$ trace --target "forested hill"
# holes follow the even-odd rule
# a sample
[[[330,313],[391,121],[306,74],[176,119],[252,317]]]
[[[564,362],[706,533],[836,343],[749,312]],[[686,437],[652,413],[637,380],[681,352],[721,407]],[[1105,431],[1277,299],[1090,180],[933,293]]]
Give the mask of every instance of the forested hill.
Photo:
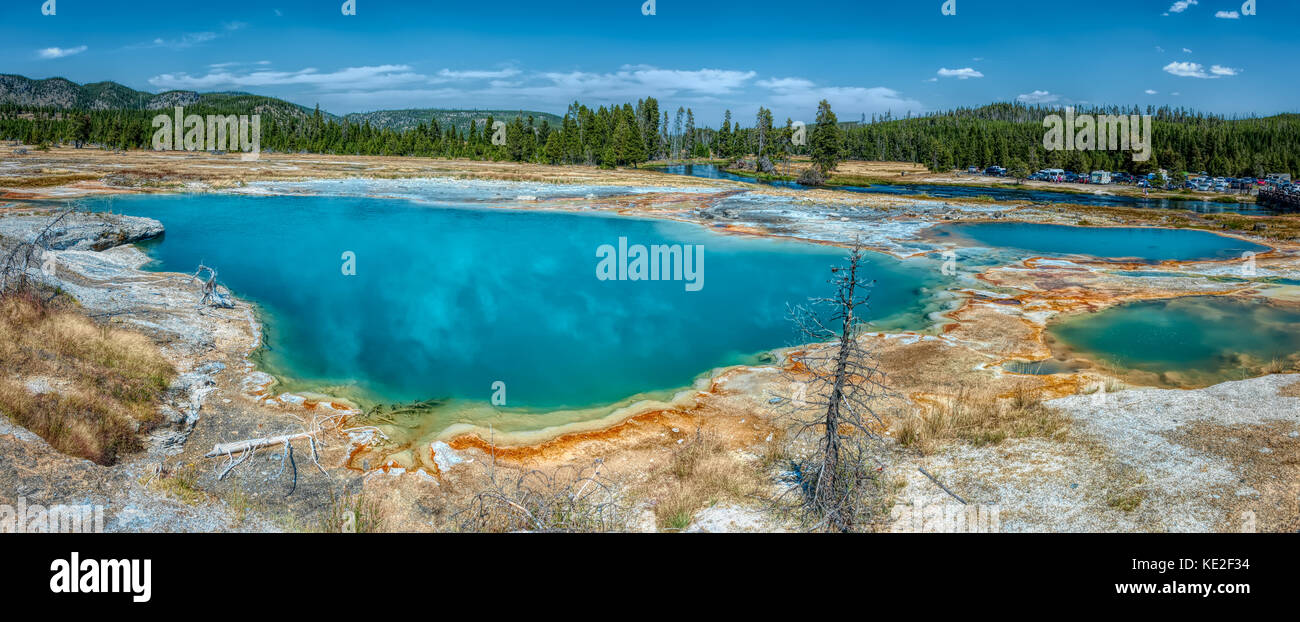
[[[312,114],[313,110],[279,99],[245,93],[226,92],[206,93],[176,90],[156,94],[135,90],[114,82],[102,82],[80,85],[62,78],[36,80],[17,75],[0,74],[0,105],[36,110],[121,111],[148,111],[169,109],[175,106],[193,107],[198,106],[241,114],[259,113],[283,119],[291,117],[306,118]]]
[[[857,159],[919,162],[939,171],[968,166],[998,165],[1032,171],[1044,168],[1060,168],[1073,171],[1097,170],[1147,172],[1162,168],[1172,171],[1208,171],[1215,175],[1258,176],[1275,172],[1300,173],[1300,115],[1291,113],[1259,118],[1227,118],[1179,108],[1097,107],[1075,109],[1076,114],[1151,115],[1153,119],[1153,157],[1147,162],[1134,162],[1129,153],[1116,151],[1048,151],[1043,147],[1044,119],[1047,115],[1065,115],[1065,108],[1003,103],[908,118],[875,117],[867,123],[843,123],[845,157]]]
[[[538,126],[543,120],[552,125],[557,125],[562,121],[561,117],[550,113],[534,111],[499,110],[437,109],[404,109],[347,114],[344,118],[351,123],[359,125],[367,123],[374,127],[403,131],[416,129],[420,124],[430,125],[432,121],[442,128],[452,127],[461,132],[467,131],[472,121],[481,126],[487,118],[508,122],[517,117],[533,117]]]

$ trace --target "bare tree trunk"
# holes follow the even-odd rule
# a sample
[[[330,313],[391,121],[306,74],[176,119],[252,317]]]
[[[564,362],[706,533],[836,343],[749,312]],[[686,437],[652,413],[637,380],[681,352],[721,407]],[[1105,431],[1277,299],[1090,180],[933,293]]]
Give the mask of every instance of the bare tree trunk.
[[[816,454],[803,460],[799,469],[804,498],[803,507],[808,521],[816,529],[847,531],[857,528],[870,513],[867,484],[874,476],[874,470],[862,462],[869,459],[865,442],[872,434],[864,415],[881,421],[875,410],[876,399],[887,396],[883,373],[866,350],[856,341],[857,307],[867,303],[866,297],[859,298],[861,288],[872,284],[860,281],[861,248],[854,247],[846,267],[832,269],[835,296],[812,301],[832,309],[834,323],[824,322],[817,314],[803,307],[792,310],[792,318],[808,340],[825,344],[791,356],[792,362],[799,363],[789,375],[793,387],[802,386],[797,395],[811,395],[791,400],[799,434],[814,431],[819,434]],[[814,413],[804,411],[805,404],[825,408]]]

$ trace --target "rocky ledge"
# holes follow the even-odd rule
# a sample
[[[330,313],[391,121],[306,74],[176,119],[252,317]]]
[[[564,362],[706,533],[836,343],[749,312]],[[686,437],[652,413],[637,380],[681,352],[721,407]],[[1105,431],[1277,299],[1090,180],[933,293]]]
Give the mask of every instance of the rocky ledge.
[[[0,218],[0,237],[26,242],[31,242],[44,232],[46,245],[50,250],[92,250],[99,251],[160,236],[165,231],[161,222],[148,218],[90,212],[72,212],[66,215],[56,224],[50,227],[51,217],[48,211],[34,211],[27,213],[16,213]]]

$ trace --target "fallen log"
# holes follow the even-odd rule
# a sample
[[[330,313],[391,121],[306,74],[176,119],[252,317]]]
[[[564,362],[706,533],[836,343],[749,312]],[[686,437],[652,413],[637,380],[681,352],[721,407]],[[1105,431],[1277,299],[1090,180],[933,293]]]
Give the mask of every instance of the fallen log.
[[[283,445],[287,442],[304,438],[312,438],[316,432],[302,432],[302,433],[282,435],[280,436],[249,439],[241,441],[226,443],[218,443],[203,457],[210,458],[241,453],[245,451],[258,449],[275,445]]]
[[[220,481],[242,464],[259,449],[265,447],[279,446],[283,448],[281,471],[276,476],[277,478],[283,474],[286,465],[291,468],[293,479],[291,487],[285,497],[291,495],[297,488],[298,475],[292,440],[307,439],[311,452],[311,456],[314,464],[327,478],[331,477],[319,462],[319,456],[316,445],[319,441],[315,437],[319,430],[308,432],[250,439],[227,443],[218,443],[203,457],[210,458],[224,456],[226,460],[224,468],[217,478]]]

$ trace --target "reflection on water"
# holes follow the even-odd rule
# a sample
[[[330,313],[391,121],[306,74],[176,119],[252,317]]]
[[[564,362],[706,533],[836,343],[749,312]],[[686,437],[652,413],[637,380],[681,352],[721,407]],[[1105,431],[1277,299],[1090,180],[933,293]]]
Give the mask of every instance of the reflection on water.
[[[484,406],[501,380],[509,408],[578,409],[615,402],[628,396],[689,385],[696,375],[715,367],[752,362],[755,353],[792,344],[798,338],[787,319],[787,306],[824,295],[830,267],[843,262],[842,250],[797,242],[722,235],[691,224],[605,216],[440,207],[365,197],[287,196],[254,197],[210,195],[119,197],[110,205],[116,212],[158,218],[168,229],[164,240],[149,247],[157,269],[190,273],[201,262],[219,269],[221,282],[261,308],[268,347],[261,362],[294,390],[315,390],[390,402],[443,397]],[[870,253],[867,266],[876,282],[871,295],[871,315],[878,329],[921,329],[928,325],[927,292],[942,290],[940,274],[919,264]],[[632,244],[703,245],[703,289],[692,292],[683,281],[598,280],[598,247],[619,244],[620,237]],[[355,277],[341,274],[345,251],[355,256]],[[486,418],[495,409],[464,409]]]

